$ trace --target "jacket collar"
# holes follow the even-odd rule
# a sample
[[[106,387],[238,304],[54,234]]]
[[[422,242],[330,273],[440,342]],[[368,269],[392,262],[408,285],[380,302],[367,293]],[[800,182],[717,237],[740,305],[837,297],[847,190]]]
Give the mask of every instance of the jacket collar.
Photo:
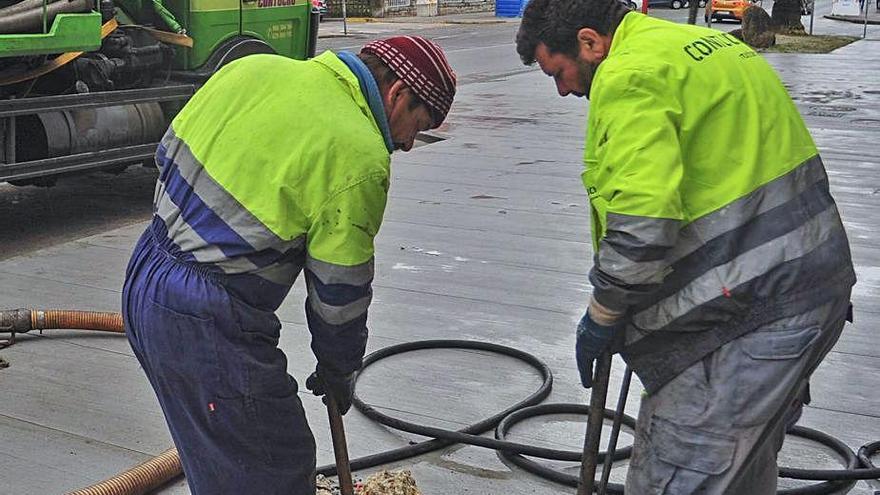
[[[386,147],[390,154],[394,150],[390,132],[390,128],[379,89],[374,77],[367,67],[357,56],[350,52],[342,51],[336,55],[352,72],[357,78],[362,93],[366,99],[370,109],[382,133]]]

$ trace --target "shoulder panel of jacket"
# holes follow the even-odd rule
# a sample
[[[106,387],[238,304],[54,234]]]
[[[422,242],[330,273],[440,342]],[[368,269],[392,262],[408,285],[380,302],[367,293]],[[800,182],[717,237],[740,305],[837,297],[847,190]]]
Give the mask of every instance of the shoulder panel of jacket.
[[[179,137],[184,140],[212,178],[225,189],[248,211],[282,239],[293,239],[308,232],[316,218],[330,199],[368,177],[390,174],[390,156],[355,75],[330,51],[308,61],[297,61],[274,55],[253,55],[233,62],[224,67],[201,88],[174,120],[173,126]]]
[[[641,174],[646,188],[671,187],[673,181],[679,189],[681,212],[668,212],[657,204],[611,210],[623,214],[679,218],[686,223],[718,209],[793,169],[818,152],[797,110],[774,71],[759,54],[729,35],[701,27],[681,25],[630,12],[615,32],[609,56],[599,66],[592,86],[588,132],[585,150],[585,184],[592,197],[596,193],[607,199],[616,194],[621,177],[612,172],[630,160],[646,168],[654,167],[655,153],[680,155],[681,171],[671,177],[666,169],[648,170]],[[663,122],[671,124],[664,136],[655,126]],[[605,150],[615,140],[622,149]],[[654,143],[649,140],[662,138],[666,142]]]

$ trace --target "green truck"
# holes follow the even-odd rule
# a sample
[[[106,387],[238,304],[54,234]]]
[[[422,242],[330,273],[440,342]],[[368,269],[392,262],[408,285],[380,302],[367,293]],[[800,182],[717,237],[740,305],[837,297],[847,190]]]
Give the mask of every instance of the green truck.
[[[320,14],[313,8],[310,0],[0,0],[0,181],[18,185],[51,186],[60,176],[98,169],[116,171],[136,163],[150,163],[159,140],[176,112],[209,76],[229,61],[255,53],[274,53],[303,60],[314,55]]]

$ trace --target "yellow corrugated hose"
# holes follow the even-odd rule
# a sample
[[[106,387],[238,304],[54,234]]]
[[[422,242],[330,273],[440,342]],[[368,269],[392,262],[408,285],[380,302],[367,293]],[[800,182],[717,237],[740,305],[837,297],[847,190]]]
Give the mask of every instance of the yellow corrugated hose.
[[[66,329],[106,331],[116,333],[124,333],[124,323],[120,313],[65,310],[52,310],[21,309],[15,310],[0,311],[0,326],[8,330],[14,328],[17,333],[25,333],[34,330]],[[176,448],[172,448],[130,469],[98,483],[68,493],[67,495],[143,495],[149,493],[182,474],[181,462]]]

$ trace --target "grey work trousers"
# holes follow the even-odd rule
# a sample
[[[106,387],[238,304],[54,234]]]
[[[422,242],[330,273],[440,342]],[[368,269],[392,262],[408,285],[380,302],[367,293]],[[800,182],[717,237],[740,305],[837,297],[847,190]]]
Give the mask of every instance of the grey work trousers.
[[[634,449],[628,472],[625,491],[629,495],[772,495],[776,493],[778,471],[776,457],[784,438],[786,428],[796,421],[808,396],[808,378],[837,341],[844,325],[849,304],[848,295],[802,314],[772,322],[728,343],[687,369],[655,393],[643,397],[636,427]]]

